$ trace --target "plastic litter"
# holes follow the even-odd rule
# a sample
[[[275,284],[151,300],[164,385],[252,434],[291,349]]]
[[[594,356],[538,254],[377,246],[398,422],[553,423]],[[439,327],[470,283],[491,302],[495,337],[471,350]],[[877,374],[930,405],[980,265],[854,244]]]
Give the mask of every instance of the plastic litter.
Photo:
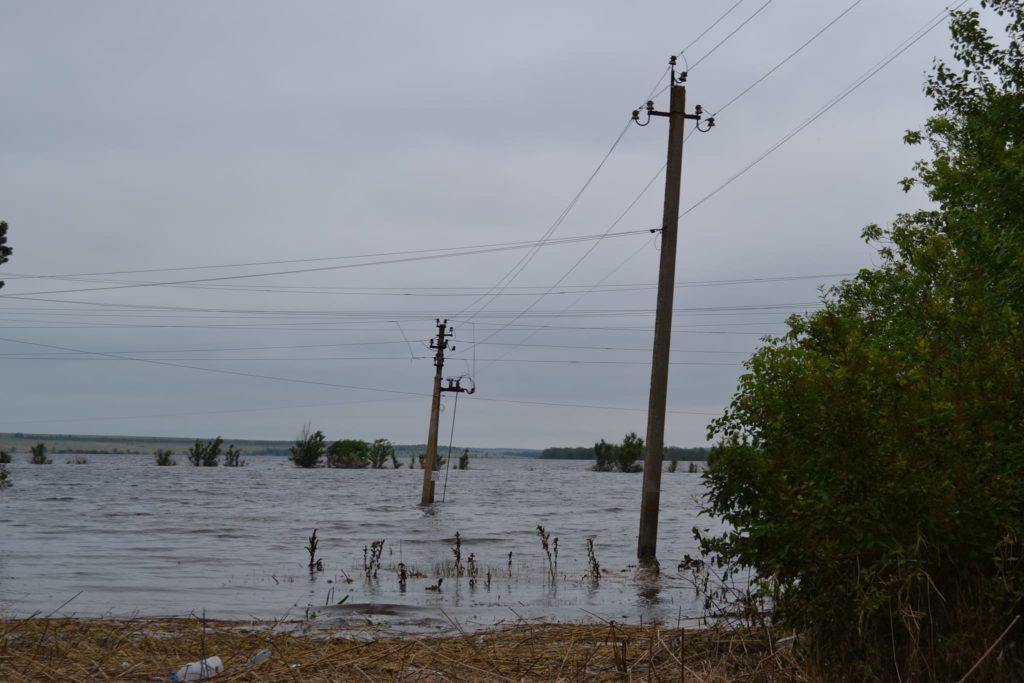
[[[257,666],[270,659],[272,655],[272,651],[268,649],[264,649],[259,651],[255,654],[247,661],[245,666],[251,668]]]
[[[212,656],[199,661],[187,663],[170,676],[170,681],[188,681],[201,680],[215,675],[224,671],[224,669],[222,661],[219,656]]]

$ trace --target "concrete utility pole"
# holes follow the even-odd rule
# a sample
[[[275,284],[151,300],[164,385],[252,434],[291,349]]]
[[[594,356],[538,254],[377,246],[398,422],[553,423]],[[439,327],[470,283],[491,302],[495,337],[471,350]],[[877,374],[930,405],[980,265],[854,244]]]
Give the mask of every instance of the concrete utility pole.
[[[425,506],[434,503],[434,485],[433,476],[437,455],[438,426],[441,394],[442,389],[441,384],[444,361],[444,353],[448,346],[448,339],[453,333],[452,329],[448,327],[446,333],[447,320],[442,321],[438,318],[436,322],[438,331],[436,340],[431,340],[431,348],[436,349],[434,365],[436,369],[434,382],[429,430],[421,500],[421,505]]]
[[[670,59],[672,69],[670,111],[666,113],[654,111],[652,101],[646,104],[647,122],[640,124],[640,110],[633,111],[633,119],[640,125],[648,125],[651,116],[667,117],[669,121],[669,133],[660,263],[652,362],[638,548],[638,560],[657,565],[656,553],[665,424],[675,271],[682,163],[682,156],[686,119],[698,121],[698,129],[707,132],[714,124],[714,118],[708,119],[707,129],[700,129],[702,110],[698,104],[693,115],[685,114],[685,71],[677,76],[675,69],[675,56]]]

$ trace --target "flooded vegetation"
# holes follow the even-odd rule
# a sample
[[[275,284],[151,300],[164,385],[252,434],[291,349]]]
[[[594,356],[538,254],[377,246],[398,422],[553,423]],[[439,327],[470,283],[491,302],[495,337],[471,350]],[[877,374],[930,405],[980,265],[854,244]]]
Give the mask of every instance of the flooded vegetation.
[[[168,616],[206,613],[209,618],[299,618],[342,627],[357,624],[391,632],[432,632],[452,629],[452,619],[468,630],[523,619],[557,621],[675,622],[702,614],[688,574],[675,571],[681,557],[698,552],[690,530],[698,522],[695,498],[702,491],[699,477],[665,477],[660,544],[663,574],[638,573],[634,564],[641,477],[591,472],[589,462],[475,458],[471,469],[449,471],[446,502],[423,509],[418,504],[422,473],[408,468],[302,469],[283,457],[249,456],[246,467],[160,467],[150,456],[90,455],[86,467],[33,467],[23,461],[9,465],[17,484],[0,497],[0,611],[8,617],[47,613],[74,597],[62,611],[82,616],[119,615]]]

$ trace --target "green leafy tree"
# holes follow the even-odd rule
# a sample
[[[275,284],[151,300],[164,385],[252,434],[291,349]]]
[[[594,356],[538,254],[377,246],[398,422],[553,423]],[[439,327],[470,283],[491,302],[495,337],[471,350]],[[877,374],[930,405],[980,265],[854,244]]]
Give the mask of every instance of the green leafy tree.
[[[13,249],[7,245],[7,239],[8,223],[5,221],[0,221],[0,265],[2,265],[8,261],[11,254],[13,253]],[[4,287],[4,282],[0,280],[0,288]]]
[[[830,678],[889,680],[896,666],[903,680],[958,680],[1010,623],[1024,601],[1024,294],[1024,4],[1020,0],[982,1],[1007,23],[1005,36],[997,40],[986,31],[976,10],[953,13],[953,52],[960,66],[938,63],[925,88],[936,110],[922,130],[906,134],[907,144],[928,144],[932,158],[919,162],[904,188],[923,185],[936,208],[900,215],[889,228],[868,226],[864,238],[878,246],[880,266],[825,291],[821,311],[788,319],[788,333],[768,340],[749,360],[730,408],[709,426],[709,436],[719,442],[708,462],[704,513],[724,519],[728,530],[717,534],[695,529],[704,551],[729,564],[754,568],[779,617],[803,632]],[[980,665],[976,680],[1017,680],[1024,667],[1024,641],[1018,635]]]
[[[391,460],[393,464],[397,462],[394,445],[387,439],[381,438],[374,441],[368,448],[367,458],[371,468],[378,469],[383,468],[386,463]]]
[[[356,469],[365,468],[370,464],[369,457],[369,445],[366,441],[352,439],[334,441],[327,450],[327,467],[337,468]]]
[[[188,449],[187,454],[189,460],[193,466],[214,467],[218,466],[223,442],[222,438],[218,436],[214,440],[206,442],[198,439],[193,446]]]
[[[30,456],[28,462],[32,464],[51,464],[52,460],[47,457],[47,448],[44,443],[40,443],[31,447]]]
[[[241,459],[241,453],[232,443],[228,448],[224,455],[224,467],[241,467],[245,466],[246,462],[245,460]]]
[[[308,468],[313,468],[318,466],[327,449],[324,433],[319,430],[311,433],[308,422],[303,428],[293,446],[290,447],[290,458],[297,467]]]
[[[644,441],[635,432],[631,432],[624,437],[622,444],[612,444],[602,440],[594,445],[593,449],[595,464],[592,469],[601,472],[617,471],[622,472],[638,472],[641,468],[636,461],[643,456]]]

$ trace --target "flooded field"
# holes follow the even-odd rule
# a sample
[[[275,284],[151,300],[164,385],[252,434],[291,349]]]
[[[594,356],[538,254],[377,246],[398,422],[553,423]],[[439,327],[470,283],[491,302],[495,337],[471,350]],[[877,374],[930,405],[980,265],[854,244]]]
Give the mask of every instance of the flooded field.
[[[177,467],[156,467],[149,455],[89,455],[87,465],[64,464],[65,456],[53,455],[53,465],[27,465],[19,452],[10,468],[15,486],[0,493],[0,614],[23,616],[54,611],[85,616],[206,614],[209,618],[316,618],[320,622],[417,632],[485,626],[522,619],[558,621],[666,621],[699,616],[701,608],[687,579],[675,569],[684,554],[697,555],[690,528],[712,522],[697,516],[696,498],[702,492],[698,474],[664,473],[658,550],[663,572],[657,578],[636,571],[635,557],[641,474],[591,473],[589,462],[474,458],[468,470],[439,474],[436,506],[420,509],[421,470],[304,470],[295,467],[285,458],[249,457],[245,468],[194,468],[179,454]],[[381,539],[384,543],[376,579],[364,572],[364,548]],[[324,571],[308,572],[307,538],[316,527]],[[558,543],[557,568],[550,563],[536,531],[541,524]],[[598,582],[591,579],[586,539],[593,539],[595,556],[603,571]],[[464,575],[457,575],[453,550],[458,531]],[[404,589],[399,583],[399,562],[409,573]],[[468,576],[470,554],[476,567],[476,578]]]

